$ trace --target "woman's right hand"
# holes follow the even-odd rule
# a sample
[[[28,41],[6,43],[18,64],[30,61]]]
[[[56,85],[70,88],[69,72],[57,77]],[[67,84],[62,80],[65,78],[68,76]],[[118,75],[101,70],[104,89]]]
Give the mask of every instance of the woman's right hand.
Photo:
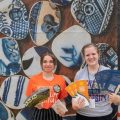
[[[75,110],[81,109],[81,108],[85,107],[85,100],[84,99],[79,97],[80,98],[72,98],[72,108]]]

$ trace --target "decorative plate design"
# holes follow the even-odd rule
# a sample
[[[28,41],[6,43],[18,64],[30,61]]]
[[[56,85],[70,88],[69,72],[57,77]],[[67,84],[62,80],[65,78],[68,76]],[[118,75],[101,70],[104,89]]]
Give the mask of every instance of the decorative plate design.
[[[5,105],[1,100],[0,102],[0,120],[15,120],[13,112],[12,111],[11,112],[9,108],[5,106]]]
[[[23,69],[24,73],[28,76],[30,76],[40,73],[42,70],[40,63],[41,56],[40,58],[40,56],[46,52],[50,52],[52,51],[48,48],[43,46],[38,46],[40,47],[33,47],[27,50],[24,54],[22,60],[23,65]]]
[[[1,87],[0,91],[1,99],[6,105],[7,106],[13,109],[20,109],[25,107],[24,101],[26,100],[27,96],[25,95],[27,86],[28,84],[28,80],[29,82],[28,78],[21,75],[14,75],[16,76],[12,76],[5,79],[2,84]]]
[[[52,39],[53,39],[57,32],[58,32],[60,25],[61,19],[61,15],[59,10],[57,6],[50,4],[50,2],[46,1],[40,1],[42,2],[38,2],[34,4],[30,11],[29,19],[30,23],[29,24],[29,30],[31,37],[32,41],[37,45],[39,46],[44,44],[48,42]]]
[[[16,41],[10,38],[4,37],[5,38],[0,38],[0,75],[3,76],[8,76],[16,74],[21,70],[21,60],[20,56],[19,49],[18,45]]]
[[[86,32],[83,28],[77,25],[75,25],[71,27],[66,30],[57,36],[54,40],[52,44],[52,50],[55,55],[57,58],[64,66],[69,67],[80,67],[83,61],[82,56],[80,54],[82,48],[85,44],[90,43],[91,43],[91,38],[90,34]]]
[[[75,20],[84,28],[90,33],[94,35],[100,34],[101,33],[106,29],[110,19],[113,9],[113,0],[74,0],[72,3],[71,8],[71,12]]]
[[[110,67],[112,69],[116,69],[117,71],[118,67],[118,58],[117,54],[112,47],[105,43],[99,43],[97,44],[98,48],[99,49],[101,54],[100,55],[100,64],[104,65],[105,66]]]
[[[51,0],[49,1],[57,5],[64,6],[68,5],[74,0]]]
[[[4,34],[9,37],[16,38],[14,39],[20,40],[26,38],[26,37],[28,34],[29,27],[28,24],[28,14],[26,8],[24,4],[21,0],[3,0],[1,1],[0,2],[0,32]]]

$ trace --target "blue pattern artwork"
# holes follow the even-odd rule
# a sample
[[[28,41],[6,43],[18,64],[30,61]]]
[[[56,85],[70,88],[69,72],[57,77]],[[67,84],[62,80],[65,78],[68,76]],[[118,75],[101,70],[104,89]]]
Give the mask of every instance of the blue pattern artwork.
[[[71,48],[60,48],[65,52],[63,53],[71,55],[69,56],[60,56],[62,59],[68,62],[74,62],[72,63],[74,64],[69,67],[74,67],[75,64],[76,67],[80,67],[81,63],[82,63],[82,59],[81,55],[79,56],[78,57],[79,52],[78,54],[77,52],[74,45],[72,45]]]
[[[72,68],[73,67],[81,68],[80,67],[83,62],[83,59],[81,54],[81,50],[84,45],[88,43],[91,43],[91,36],[81,27],[77,25],[73,25],[75,26],[72,26],[64,31],[56,37],[53,41],[52,46],[52,50],[55,55],[57,58],[64,66]]]
[[[44,44],[48,42],[52,39],[53,39],[57,32],[58,32],[60,25],[61,16],[60,11],[56,5],[53,6],[49,4],[51,3],[47,1],[42,1],[40,2],[36,2],[32,7],[30,11],[29,24],[29,30],[31,37],[32,41],[37,45],[39,46]]]
[[[101,33],[106,29],[110,19],[113,9],[113,0],[74,0],[72,3],[71,8],[71,12],[76,21],[78,21],[80,25],[84,28],[89,32],[94,35],[100,34]]]
[[[1,99],[5,104],[7,106],[14,109],[20,109],[25,107],[24,101],[26,100],[27,96],[25,95],[27,86],[28,84],[28,80],[29,82],[28,78],[21,75],[16,75],[14,76],[13,76],[6,78],[3,82],[1,86],[0,93],[1,93],[0,96],[1,94]]]
[[[29,28],[28,23],[28,14],[26,8],[24,4],[21,0],[4,0],[0,2],[0,32],[4,34],[9,37],[16,38],[14,39],[20,40],[26,38],[26,37],[28,34],[28,28],[29,30],[28,26]]]
[[[0,75],[4,76],[8,76],[16,74],[21,70],[21,62],[19,50],[18,45],[16,41],[10,38],[4,37],[5,38],[1,38],[0,41],[0,53],[1,51],[0,58]]]
[[[52,39],[52,38],[55,34],[55,32],[56,34],[59,28],[59,24],[55,22],[54,18],[55,17],[49,14],[48,14],[44,16],[43,21],[44,21],[42,25],[41,26],[42,31],[46,34],[46,36],[49,40]]]
[[[112,69],[117,70],[118,68],[118,58],[117,54],[113,48],[109,45],[105,43],[99,43],[97,44],[99,51],[100,49],[100,61],[99,59],[100,64],[101,64],[105,66],[110,67]]]
[[[30,14],[31,16],[30,17],[30,21],[29,19],[30,24],[29,29],[30,27],[30,33],[33,40],[36,40],[36,37],[35,32],[37,31],[37,27],[36,24],[37,18],[39,14],[40,9],[41,11],[41,5],[39,1],[36,5],[35,3],[35,7],[34,5],[33,7]]]
[[[63,6],[68,5],[74,0],[49,0],[52,2],[56,4],[57,5]]]
[[[12,112],[11,110],[10,112],[10,109],[6,107],[4,103],[1,101],[0,102],[0,120],[15,120],[14,115]]]

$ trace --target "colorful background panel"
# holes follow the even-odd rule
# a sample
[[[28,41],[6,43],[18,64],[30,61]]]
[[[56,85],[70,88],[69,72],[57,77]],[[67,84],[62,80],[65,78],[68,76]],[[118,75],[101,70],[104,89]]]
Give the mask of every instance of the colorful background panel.
[[[26,88],[28,84],[28,80],[29,82],[28,78],[21,75],[14,75],[16,76],[12,76],[5,79],[2,84],[1,87],[0,91],[1,99],[6,105],[7,106],[13,109],[20,109],[25,107],[24,102],[26,100],[27,96],[25,95],[26,91]]]
[[[9,111],[11,110],[7,107],[5,105],[1,100],[0,103],[0,120],[15,120],[14,115],[12,112],[13,111]]]
[[[4,38],[0,38],[0,75],[3,76],[8,76],[13,75],[17,73],[21,70],[21,60],[20,56],[19,49],[17,42],[15,40],[5,37]]]
[[[31,9],[29,17],[29,21],[30,21],[29,25],[29,29],[32,41],[37,45],[39,46],[44,44],[48,42],[55,36],[58,31],[60,26],[61,18],[60,12],[57,6],[54,5],[53,7],[50,3],[51,2],[46,1],[43,1],[35,3]]]
[[[84,28],[90,33],[94,35],[96,35],[102,33],[107,27],[113,10],[113,0],[74,0],[72,3],[71,8],[71,12],[75,20]]]
[[[20,40],[26,38],[26,37],[28,34],[28,28],[29,30],[28,21],[28,14],[26,8],[24,4],[21,0],[4,0],[0,1],[0,32],[4,34],[9,37],[16,38],[14,39]]]
[[[23,69],[24,73],[28,76],[31,76],[36,74],[42,71],[42,69],[40,63],[40,59],[41,57],[40,56],[46,52],[50,52],[52,51],[48,48],[43,46],[38,46],[40,47],[33,47],[27,50],[24,54],[22,60],[23,65]]]
[[[57,58],[64,66],[69,67],[80,67],[82,63],[83,62],[82,57],[80,54],[82,48],[85,44],[90,43],[91,43],[91,38],[90,34],[86,32],[83,28],[77,25],[73,25],[75,26],[72,26],[64,31],[55,38],[52,44],[52,50],[55,55]]]

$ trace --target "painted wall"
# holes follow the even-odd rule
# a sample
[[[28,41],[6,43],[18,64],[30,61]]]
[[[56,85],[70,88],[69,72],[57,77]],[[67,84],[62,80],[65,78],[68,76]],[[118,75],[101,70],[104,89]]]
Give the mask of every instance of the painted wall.
[[[108,44],[116,51],[118,50],[117,45],[118,38],[117,37],[117,0],[114,0],[114,8],[111,16],[110,21],[104,33],[98,35],[94,35],[90,34],[91,38],[91,42],[96,43],[104,43]],[[61,16],[60,27],[58,32],[56,34],[49,42],[42,45],[40,46],[44,46],[50,49],[52,48],[52,43],[53,43],[55,38],[65,30],[74,25],[79,25],[79,24],[73,17],[71,13],[70,6],[70,5],[66,6],[58,6],[59,10],[60,8]],[[37,47],[40,45],[36,45],[35,42],[33,42],[31,37],[29,32],[26,37],[21,40],[16,40],[19,47],[20,60],[21,59],[22,59],[27,50],[33,47]],[[70,81],[73,81],[75,74],[78,71],[79,67],[73,67],[71,68],[64,65],[60,62],[58,62],[58,66],[56,72],[58,74],[64,75],[64,76],[68,77]],[[29,15],[30,13],[30,11],[33,5],[38,1],[43,1],[41,0],[22,0],[24,4],[25,5],[28,12]],[[3,84],[5,80],[7,81],[9,76],[2,76],[1,74],[0,79],[0,83],[1,89],[5,89],[3,87]],[[26,74],[22,67],[21,69],[17,74],[17,75],[21,75],[25,76],[26,79],[30,79],[29,78],[28,74]],[[21,109],[23,109],[21,105],[19,110],[16,106],[14,109],[9,108],[11,109],[11,110],[15,115],[16,116]],[[68,114],[70,114],[74,113],[74,112],[70,107]],[[0,38],[2,38],[7,36],[1,33],[0,34]],[[24,64],[25,65],[24,67],[29,66],[27,62],[25,63]],[[59,19],[55,18],[56,22],[59,23]],[[15,80],[18,80],[20,78],[15,78]],[[45,12],[45,9],[43,9],[43,12]],[[38,36],[38,39],[40,39],[40,36]],[[24,83],[24,87],[27,83],[27,81],[25,85]],[[54,12],[51,14],[55,14]],[[22,64],[21,62],[22,66],[23,66],[23,62]],[[46,9],[48,8],[47,6]],[[70,33],[73,34],[75,33]],[[40,69],[39,67],[38,70]],[[10,82],[5,82],[8,83]],[[39,22],[41,22],[40,20]],[[0,53],[1,55],[1,51]],[[12,96],[12,93],[11,94]]]

